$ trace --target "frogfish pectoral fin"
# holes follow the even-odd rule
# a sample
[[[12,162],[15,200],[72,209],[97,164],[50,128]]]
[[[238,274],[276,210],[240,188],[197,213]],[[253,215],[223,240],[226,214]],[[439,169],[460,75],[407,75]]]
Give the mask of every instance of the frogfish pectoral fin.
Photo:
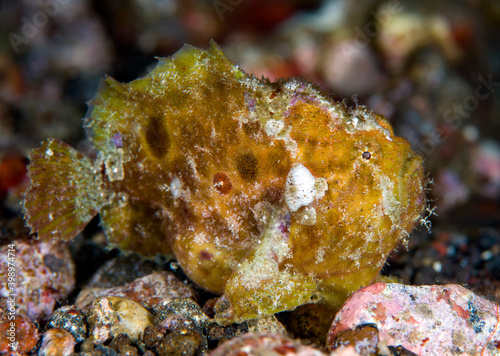
[[[50,139],[43,142],[40,148],[33,150],[29,157],[31,162],[27,169],[31,182],[25,193],[23,203],[23,211],[27,225],[31,228],[32,233],[37,233],[40,239],[56,238],[62,240],[69,240],[82,231],[92,218],[96,216],[105,201],[105,195],[102,189],[101,177],[90,159],[62,141],[55,139]]]

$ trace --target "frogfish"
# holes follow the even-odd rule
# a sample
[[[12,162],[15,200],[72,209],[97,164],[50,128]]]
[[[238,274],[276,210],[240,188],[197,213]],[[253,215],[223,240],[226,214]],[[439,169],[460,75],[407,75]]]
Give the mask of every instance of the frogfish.
[[[84,127],[96,153],[90,158],[58,139],[48,139],[30,153],[29,175],[31,182],[25,193],[23,207],[26,223],[40,239],[70,240],[83,230],[92,218],[99,214],[101,227],[110,245],[148,257],[160,254],[175,258],[188,277],[205,290],[221,295],[215,306],[215,320],[222,325],[293,309],[303,304],[322,303],[328,306],[338,306],[354,291],[369,284],[377,277],[389,253],[407,238],[421,217],[426,204],[423,160],[403,138],[396,137],[388,120],[361,105],[352,106],[333,98],[313,84],[299,79],[281,79],[274,82],[248,74],[230,61],[213,41],[206,50],[186,45],[171,57],[159,59],[155,68],[145,76],[128,83],[120,83],[108,76],[103,79],[84,119]]]

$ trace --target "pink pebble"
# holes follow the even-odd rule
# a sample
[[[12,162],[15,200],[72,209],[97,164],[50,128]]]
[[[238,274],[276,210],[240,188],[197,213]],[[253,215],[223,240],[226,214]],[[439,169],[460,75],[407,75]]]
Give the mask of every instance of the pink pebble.
[[[67,244],[59,241],[47,241],[35,240],[24,237],[20,238],[0,247],[0,296],[0,309],[9,297],[9,293],[15,293],[16,310],[25,313],[31,320],[46,320],[52,313],[57,302],[63,300],[71,293],[75,286],[75,267]],[[8,283],[8,277],[9,269],[2,266],[15,266],[11,272],[15,274],[15,286],[14,290]],[[13,247],[11,251],[9,246]]]
[[[379,345],[394,346],[400,345],[419,355],[500,355],[500,349],[495,345],[500,345],[499,307],[459,285],[410,286],[393,283],[388,284],[378,283],[359,290],[350,297],[336,316],[328,334],[327,343],[329,347],[337,334],[343,331],[367,323],[375,323],[379,331]]]
[[[327,356],[326,354],[309,346],[304,345],[297,341],[288,338],[282,335],[248,333],[225,342],[212,351],[209,356],[280,356],[284,355],[289,356]],[[333,356],[359,356],[351,353],[351,348],[343,353],[334,353]]]

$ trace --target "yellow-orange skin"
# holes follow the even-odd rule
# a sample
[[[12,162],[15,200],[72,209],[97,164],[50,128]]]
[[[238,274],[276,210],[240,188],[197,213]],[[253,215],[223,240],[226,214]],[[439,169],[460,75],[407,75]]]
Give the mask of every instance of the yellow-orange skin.
[[[94,176],[92,183],[77,189],[76,196],[99,192],[95,199],[73,198],[92,215],[100,211],[104,231],[112,244],[147,255],[172,252],[188,276],[201,287],[224,296],[216,308],[218,322],[225,324],[293,308],[304,303],[321,301],[333,306],[338,305],[353,291],[370,283],[379,272],[387,256],[412,230],[425,204],[422,159],[413,152],[406,141],[395,136],[387,120],[361,106],[351,109],[321,93],[311,85],[294,80],[272,83],[252,77],[235,67],[214,44],[206,51],[186,46],[171,58],[161,59],[156,68],[146,76],[124,85],[106,77],[91,105],[85,125],[99,155],[93,163],[75,154],[69,158],[62,143],[48,141],[32,153],[31,176],[34,183],[26,195],[25,208],[28,223],[43,237],[69,238],[84,227],[86,218],[62,231],[53,220],[42,219],[43,212],[36,208],[40,189],[35,181],[44,179],[37,166],[48,165],[46,151],[55,152],[69,161],[80,160],[85,168],[71,168],[74,176]],[[327,189],[309,204],[292,211],[285,200],[287,175],[299,163],[317,179],[327,183]],[[256,270],[268,262],[271,271],[248,273],[243,269]],[[315,220],[304,223],[305,211],[315,211]],[[270,131],[269,120],[280,129]]]

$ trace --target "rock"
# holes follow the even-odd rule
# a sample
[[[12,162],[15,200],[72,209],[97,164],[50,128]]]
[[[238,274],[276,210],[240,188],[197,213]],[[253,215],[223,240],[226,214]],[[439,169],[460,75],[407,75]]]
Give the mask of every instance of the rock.
[[[112,348],[101,344],[96,346],[94,352],[92,352],[92,356],[120,356],[120,355],[116,350]]]
[[[87,334],[87,327],[83,313],[72,305],[67,305],[69,306],[64,306],[56,310],[51,317],[48,324],[49,327],[63,329],[69,332],[74,338],[77,343],[82,342],[85,338]]]
[[[330,354],[330,356],[363,356],[361,355],[354,350],[356,349],[352,346],[348,346],[346,347],[342,346],[340,347]]]
[[[210,318],[214,318],[215,314],[214,308],[219,298],[217,296],[206,301],[202,308],[203,313],[209,317]]]
[[[285,327],[278,320],[274,315],[270,315],[257,319],[252,319],[245,322],[248,326],[248,331],[254,333],[272,334],[287,335]]]
[[[129,336],[125,334],[118,334],[112,341],[109,346],[119,353],[120,355],[127,356],[137,356],[138,352],[136,348],[132,346],[131,345],[131,340]]]
[[[232,324],[228,326],[221,326],[216,323],[209,324],[207,332],[207,337],[209,341],[214,342],[218,342],[220,343],[225,341],[231,339],[238,337],[244,334],[248,333],[248,326],[246,322],[241,324]]]
[[[152,348],[156,347],[163,338],[167,332],[167,330],[165,327],[158,325],[151,325],[153,326],[148,326],[144,331],[143,338],[142,338],[144,343],[147,347]]]
[[[11,315],[8,310],[4,310],[3,315],[0,314],[0,336],[0,353],[19,355],[25,354],[35,348],[39,338],[37,327],[35,323],[22,312],[17,312],[14,319],[9,318]]]
[[[376,356],[378,353],[378,349],[377,345],[379,341],[377,327],[371,324],[364,324],[353,329],[345,330],[337,335],[331,344],[331,349],[336,350],[343,347],[352,346],[356,352],[363,356]]]
[[[153,324],[153,315],[138,303],[128,299],[117,297],[98,297],[83,311],[86,315],[90,330],[90,335],[94,340],[96,344],[102,344],[111,337],[114,337],[122,333],[128,335],[133,342],[136,342],[142,335],[145,328]]]
[[[242,355],[263,356],[280,356],[284,355],[291,356],[326,356],[326,354],[318,350],[308,346],[303,345],[299,342],[293,340],[281,335],[272,335],[248,333],[244,335],[225,342],[210,353],[210,356],[238,356]],[[357,355],[355,354],[338,354],[338,356],[352,356]]]
[[[93,274],[86,287],[93,288],[100,288],[107,289],[113,287],[121,286],[132,282],[137,279],[151,274],[159,267],[153,261],[145,259],[135,254],[122,254],[106,262]]]
[[[266,334],[287,335],[287,331],[283,325],[273,314],[259,319],[252,319],[240,324],[232,324],[227,326],[223,326],[213,323],[208,324],[206,335],[209,341],[215,341],[222,342],[230,339],[235,338],[247,333]]]
[[[400,345],[396,347],[392,346],[389,346],[388,348],[388,352],[389,350],[391,356],[418,356],[418,355],[408,350]]]
[[[43,335],[42,343],[40,347],[38,355],[41,356],[68,356],[72,355],[74,351],[75,341],[71,333],[63,329],[53,328],[46,331]]]
[[[360,290],[352,295],[336,315],[328,335],[327,346],[333,350],[338,335],[344,331],[366,323],[375,324],[379,331],[379,346],[384,345],[393,350],[399,346],[419,355],[498,355],[500,338],[500,314],[499,307],[459,285],[450,285],[410,286],[393,283],[377,283]]]
[[[187,298],[181,298],[179,299],[175,299],[160,309],[155,318],[155,324],[160,325],[172,331],[179,327],[188,327],[197,330],[202,333],[207,327],[207,323],[209,322],[209,318],[202,311],[198,304],[192,300]]]
[[[288,320],[287,327],[293,337],[304,339],[308,339],[318,344],[324,344],[326,336],[334,317],[335,312],[322,304],[310,304],[301,306],[291,312]]]
[[[121,356],[138,356],[139,354],[136,348],[130,345],[121,345],[117,350]]]
[[[100,288],[89,288],[82,290],[75,301],[75,305],[83,310],[94,298],[102,296],[112,296],[125,298],[133,300],[148,308],[153,309],[156,313],[165,305],[175,298],[190,298],[195,299],[195,292],[191,287],[178,280],[172,273],[164,271],[160,272],[154,272],[146,276],[140,277],[129,283],[124,285],[106,289]]]
[[[203,335],[196,329],[192,329],[182,326],[177,328],[171,333],[164,336],[162,340],[157,344],[156,349],[159,356],[186,356],[205,355],[207,348],[207,341],[204,335]]]
[[[80,352],[87,352],[89,353],[93,351],[95,347],[94,343],[94,339],[91,337],[89,337],[85,339],[80,346]]]
[[[17,311],[23,311],[31,320],[44,320],[51,314],[57,301],[64,300],[75,287],[75,268],[68,247],[64,242],[52,241],[38,241],[25,238],[15,240],[10,244],[0,247],[0,265],[7,266],[8,262],[8,256],[14,256],[15,270],[16,296],[15,300]],[[9,295],[7,268],[1,268],[0,273],[0,307]],[[13,250],[9,250],[9,246],[14,246]]]

